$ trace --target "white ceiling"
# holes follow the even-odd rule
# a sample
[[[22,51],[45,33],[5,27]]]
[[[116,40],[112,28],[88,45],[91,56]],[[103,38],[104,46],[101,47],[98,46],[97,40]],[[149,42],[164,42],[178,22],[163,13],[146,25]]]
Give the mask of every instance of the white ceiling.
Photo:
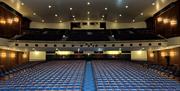
[[[143,21],[158,11],[172,2],[177,1],[175,0],[0,0],[6,3],[12,7],[25,16],[29,18],[33,21],[40,22],[43,20],[46,22],[51,23],[57,23],[60,21],[64,22],[65,21],[72,21],[74,20],[73,15],[75,16],[76,20],[88,20],[88,18],[91,20],[101,20],[103,15],[104,15],[104,20],[109,21],[114,21],[122,23],[126,23],[134,21],[133,20],[133,19],[137,22]],[[86,4],[90,1],[90,5]],[[51,5],[52,7],[50,8],[47,6]],[[55,14],[59,15],[56,18]],[[152,3],[156,3],[153,6]],[[70,11],[70,8],[72,8],[72,11]],[[89,10],[90,14],[87,14]],[[33,13],[37,13],[34,16]],[[121,14],[123,16],[118,16]],[[128,6],[128,8],[125,7]],[[107,10],[104,9],[107,8]],[[140,14],[143,13],[143,15]]]

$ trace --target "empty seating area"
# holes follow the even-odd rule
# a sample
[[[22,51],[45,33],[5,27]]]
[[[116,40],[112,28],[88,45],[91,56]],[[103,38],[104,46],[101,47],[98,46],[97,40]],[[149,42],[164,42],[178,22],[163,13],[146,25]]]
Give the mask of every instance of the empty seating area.
[[[9,68],[5,68],[4,66],[0,66],[0,78],[4,79],[2,78],[6,77],[9,78],[10,76],[19,71],[21,71],[32,67],[39,64],[44,63],[42,62],[27,62],[29,63],[20,64],[22,65],[17,65],[13,67]]]
[[[151,70],[149,70],[138,64],[136,64],[129,62],[121,61],[123,62],[115,61],[93,61],[93,65],[95,78],[97,89],[97,91],[179,91],[180,89],[180,83],[177,82],[161,76],[157,73]]]
[[[154,32],[148,32],[151,30],[147,31],[149,30],[139,29],[125,29],[123,30],[112,30],[111,32],[113,36],[114,34],[114,38],[117,40],[148,40],[159,39],[163,39],[161,37],[156,34],[152,33]]]
[[[180,91],[180,0],[0,0],[0,91]]]
[[[26,31],[28,32],[23,35],[15,39],[18,40],[33,40],[48,41],[61,41],[63,36],[65,32],[65,30],[54,30],[50,29],[36,30],[36,28],[33,32],[33,30]]]
[[[141,64],[148,69],[152,70],[160,74],[164,75],[168,77],[174,78],[178,80],[180,80],[180,68],[177,67],[179,66],[172,65],[166,66],[158,65],[158,64],[144,63],[145,64]]]
[[[25,34],[20,36],[14,39],[19,40],[30,40],[51,41],[63,41],[61,40],[70,41],[111,41],[110,37],[113,35],[114,40],[120,41],[127,40],[150,40],[159,39],[163,39],[162,37],[157,35],[158,34],[153,34],[151,30],[147,29],[119,29],[101,30],[67,30],[59,29],[61,30],[45,29],[40,30],[34,29],[30,29],[32,30],[27,30]]]
[[[5,90],[3,91],[10,90],[22,90],[20,91],[29,90],[47,90],[70,91],[179,91],[180,89],[180,84],[178,81],[170,79],[165,76],[163,76],[153,70],[146,67],[141,64],[127,61],[117,60],[119,61],[112,60],[106,61],[106,60],[82,61],[73,60],[69,61],[62,61],[58,60],[60,61],[50,61],[38,64],[39,65],[32,66],[22,70],[13,73],[13,76],[8,79],[0,81],[0,91]]]
[[[67,40],[70,41],[109,41],[109,36],[110,36],[108,31],[100,30],[71,30],[73,31],[69,31],[68,38]]]
[[[85,62],[83,61],[74,61],[76,62],[70,61],[51,61],[53,62],[49,62],[41,64],[37,66],[32,67],[19,72],[15,73],[13,77],[8,80],[0,82],[0,90],[21,90],[47,90],[70,91],[81,91],[82,87],[83,78],[84,72]]]

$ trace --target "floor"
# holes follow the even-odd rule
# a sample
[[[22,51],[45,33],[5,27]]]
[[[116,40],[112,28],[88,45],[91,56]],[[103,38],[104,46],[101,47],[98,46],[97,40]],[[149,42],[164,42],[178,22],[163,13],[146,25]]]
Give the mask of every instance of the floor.
[[[93,70],[91,61],[89,61],[86,63],[85,74],[83,86],[83,91],[95,91],[96,90],[95,86],[94,75],[93,77],[94,73],[93,75]]]

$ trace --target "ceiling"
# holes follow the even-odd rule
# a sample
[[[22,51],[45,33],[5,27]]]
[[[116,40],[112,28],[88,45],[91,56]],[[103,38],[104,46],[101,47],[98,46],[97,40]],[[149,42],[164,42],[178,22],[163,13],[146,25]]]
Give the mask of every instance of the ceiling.
[[[54,23],[55,23],[78,20],[97,20],[112,21],[122,23],[139,22],[143,21],[157,12],[172,2],[177,1],[175,0],[0,0],[11,6],[19,12],[33,21],[39,22]]]

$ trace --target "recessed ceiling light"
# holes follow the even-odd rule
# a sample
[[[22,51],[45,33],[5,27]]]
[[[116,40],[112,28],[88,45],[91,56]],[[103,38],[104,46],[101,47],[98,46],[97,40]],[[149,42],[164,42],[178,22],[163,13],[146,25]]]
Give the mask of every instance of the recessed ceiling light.
[[[21,5],[23,6],[24,4],[22,1]]]
[[[36,14],[37,13],[33,13],[34,17]]]
[[[59,22],[62,23],[61,19]]]
[[[74,18],[75,18],[75,15],[71,16]]]
[[[87,5],[90,5],[92,3],[88,2],[87,1]]]
[[[58,17],[58,14],[55,14],[55,17]]]
[[[119,14],[120,18],[122,15],[123,14]]]
[[[130,6],[126,5],[125,8],[128,8]]]
[[[153,1],[152,5],[154,6],[155,4]]]
[[[142,16],[145,14],[143,12],[139,14]]]
[[[90,14],[90,11],[86,12],[89,14]]]
[[[105,8],[105,10],[108,10],[108,8]]]
[[[106,16],[102,15],[102,19],[103,18]]]
[[[46,20],[42,20],[43,24],[45,21]]]
[[[52,8],[51,4],[50,6],[49,4],[48,8]]]
[[[70,10],[71,12],[73,8],[70,8]]]
[[[131,20],[134,22],[135,22],[135,19]]]

